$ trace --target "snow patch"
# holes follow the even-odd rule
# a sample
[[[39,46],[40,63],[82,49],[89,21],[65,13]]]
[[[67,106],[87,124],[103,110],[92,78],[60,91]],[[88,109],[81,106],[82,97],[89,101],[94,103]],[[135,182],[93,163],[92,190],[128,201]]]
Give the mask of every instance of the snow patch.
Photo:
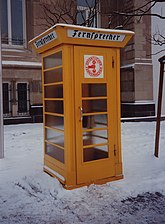
[[[160,149],[159,158],[154,158],[155,122],[122,123],[122,146],[124,179],[112,182],[102,185],[92,185],[68,191],[64,189],[58,180],[43,172],[43,131],[42,124],[25,124],[4,126],[5,134],[5,158],[0,160],[0,224],[42,224],[49,223],[76,224],[83,223],[88,224],[113,223],[111,224],[125,223],[132,224],[165,223],[165,162],[165,152],[164,148],[165,142],[165,120],[161,124]]]

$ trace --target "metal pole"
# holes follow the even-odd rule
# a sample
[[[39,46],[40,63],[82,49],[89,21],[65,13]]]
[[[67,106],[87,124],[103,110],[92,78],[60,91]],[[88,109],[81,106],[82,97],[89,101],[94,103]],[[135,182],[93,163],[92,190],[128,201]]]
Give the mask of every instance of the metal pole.
[[[164,71],[164,65],[165,61],[164,63],[165,56],[159,59],[160,65],[160,71],[159,86],[158,100],[157,113],[157,118],[156,129],[155,144],[155,154],[154,152],[155,157],[158,157],[159,151],[159,145],[160,129],[160,125],[161,115],[162,99],[163,87]]]
[[[0,159],[4,158],[4,134],[3,119],[3,104],[2,89],[2,55],[1,40],[1,14],[0,16]],[[1,0],[0,2],[0,10],[1,8]]]

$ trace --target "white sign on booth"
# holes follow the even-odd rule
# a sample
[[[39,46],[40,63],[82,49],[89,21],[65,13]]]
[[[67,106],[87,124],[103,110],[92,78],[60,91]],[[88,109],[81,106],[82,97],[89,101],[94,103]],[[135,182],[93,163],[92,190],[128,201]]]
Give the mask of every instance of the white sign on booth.
[[[84,77],[87,78],[104,78],[104,73],[103,60],[103,56],[93,55],[84,55]]]

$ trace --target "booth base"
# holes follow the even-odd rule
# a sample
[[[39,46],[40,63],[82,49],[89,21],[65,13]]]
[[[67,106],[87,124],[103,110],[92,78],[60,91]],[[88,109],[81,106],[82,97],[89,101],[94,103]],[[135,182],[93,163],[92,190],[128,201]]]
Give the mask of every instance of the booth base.
[[[60,183],[64,186],[65,184],[65,178],[64,180],[63,176],[60,175],[56,172],[51,169],[48,168],[50,167],[45,168],[44,166],[43,171],[54,178],[58,179]]]
[[[59,177],[53,173],[49,170],[44,168],[44,172],[45,172],[51,176],[59,180],[59,181],[63,186],[65,189],[70,190],[78,188],[85,186],[88,186],[92,184],[100,185],[105,184],[108,182],[115,181],[125,178],[123,177],[125,176],[121,175],[115,176],[102,179],[90,181],[91,182],[81,183],[83,184],[68,185],[64,182],[66,181],[61,180],[60,177]]]
[[[105,184],[112,181],[116,181],[124,178],[124,176],[122,175],[119,176],[111,177],[103,179],[97,180],[93,180],[93,181],[81,184],[79,184],[71,186],[63,185],[65,189],[70,190],[82,187],[91,185],[92,184],[100,185]]]

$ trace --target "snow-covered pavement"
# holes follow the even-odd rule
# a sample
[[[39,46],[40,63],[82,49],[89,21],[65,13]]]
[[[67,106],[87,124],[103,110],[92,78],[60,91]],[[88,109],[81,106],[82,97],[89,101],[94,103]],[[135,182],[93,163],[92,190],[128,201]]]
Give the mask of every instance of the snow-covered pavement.
[[[112,182],[102,185],[93,185],[69,191],[64,189],[58,181],[43,172],[43,139],[42,124],[30,124],[5,126],[5,158],[0,160],[0,223],[5,224],[43,224],[41,223],[54,224],[62,223],[70,224],[74,223],[97,224],[116,224],[121,223],[134,224],[149,224],[147,223],[158,224],[165,223],[165,122],[161,122],[160,151],[159,158],[155,158],[154,154],[155,122],[140,122],[136,123],[122,123],[122,151],[123,157],[124,179],[119,181]]]

